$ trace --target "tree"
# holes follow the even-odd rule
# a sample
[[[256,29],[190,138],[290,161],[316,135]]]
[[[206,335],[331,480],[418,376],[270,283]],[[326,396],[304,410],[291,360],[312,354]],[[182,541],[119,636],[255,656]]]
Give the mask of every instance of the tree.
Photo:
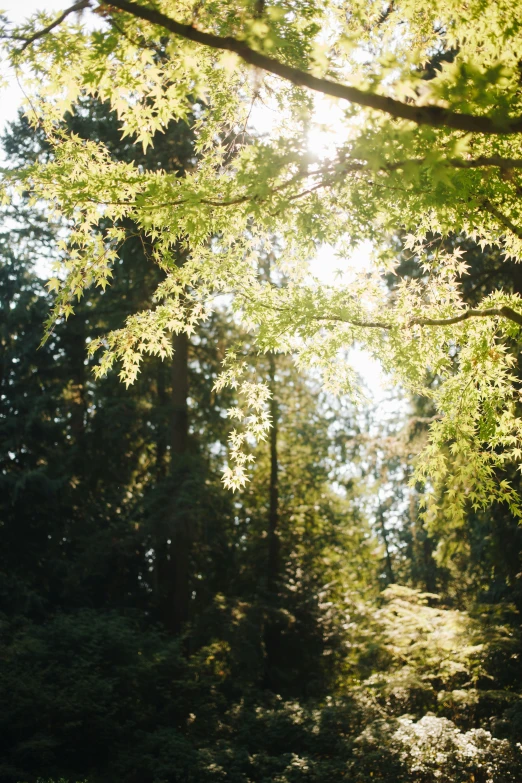
[[[155,586],[154,549],[179,470],[170,474],[168,452],[171,380],[168,363],[147,355],[136,383],[126,390],[113,373],[102,379],[80,378],[84,339],[93,338],[145,303],[160,273],[145,261],[141,241],[132,236],[120,251],[115,282],[104,292],[91,287],[77,308],[74,332],[62,322],[38,352],[42,321],[51,297],[30,267],[39,254],[53,252],[53,237],[36,206],[18,211],[0,238],[0,337],[3,347],[0,382],[0,528],[1,658],[0,677],[1,779],[10,782],[48,780],[188,783],[230,778],[240,781],[330,781],[345,776],[388,783],[424,781],[426,776],[520,778],[520,692],[518,616],[507,606],[490,606],[471,613],[439,604],[436,597],[396,585],[380,593],[383,557],[361,510],[361,486],[344,467],[352,447],[369,467],[371,459],[360,444],[356,412],[348,403],[323,395],[318,379],[297,371],[290,355],[258,355],[252,339],[219,309],[190,342],[190,461],[178,500],[191,509],[196,543],[189,555],[191,622],[176,639]],[[272,375],[272,415],[278,419],[268,442],[258,444],[251,482],[240,497],[225,492],[219,482],[226,409],[236,401],[211,391],[227,346],[241,338],[250,383]],[[109,139],[115,125],[103,106],[95,104],[84,110],[76,131]],[[9,154],[18,160],[38,143],[25,122],[10,133]],[[394,561],[394,575],[416,570],[415,558],[405,553]],[[498,574],[487,575],[488,561],[477,577],[498,597]],[[477,555],[462,553],[459,562],[467,581]],[[374,469],[388,485],[396,463]],[[134,154],[135,148],[124,144],[112,154]],[[175,129],[170,129],[164,144],[175,142]],[[473,529],[488,529],[483,518]]]
[[[521,528],[518,521],[505,506],[496,503],[489,509],[468,510],[464,517],[453,524],[446,524],[443,513],[433,517],[428,524],[418,515],[416,489],[412,487],[406,491],[409,496],[407,519],[400,527],[399,536],[405,537],[406,549],[403,558],[403,579],[409,573],[414,585],[423,585],[426,590],[440,592],[450,600],[472,604],[478,600],[488,602],[512,602],[520,609],[520,594],[519,577],[522,548]],[[496,248],[483,250],[472,241],[461,237],[454,237],[444,240],[434,236],[432,244],[443,244],[450,249],[456,245],[464,249],[471,273],[463,279],[462,294],[468,306],[475,307],[481,298],[499,289],[519,295],[522,291],[521,266],[512,260],[506,260]],[[428,399],[415,396],[412,401],[413,415],[407,423],[402,438],[394,441],[396,459],[402,470],[407,470],[406,453],[419,452],[418,441],[424,440],[430,422],[437,413]],[[508,465],[497,471],[497,480],[508,480],[520,493],[520,475],[515,465]],[[406,254],[401,254],[401,266],[396,270],[400,276],[417,277],[424,274]],[[520,342],[516,337],[508,346],[517,360],[513,367],[513,375],[520,384]],[[399,497],[404,488],[399,471],[396,492]],[[443,508],[447,500],[442,492],[437,501]],[[390,287],[396,285],[398,277],[389,276]],[[403,453],[397,453],[397,444],[401,445]],[[436,376],[432,376],[429,383],[436,383]],[[402,514],[395,503],[395,513]]]
[[[461,294],[461,278],[468,271],[460,249],[432,252],[427,236],[465,234],[518,260],[522,252],[518,177],[522,128],[518,34],[522,21],[519,3],[509,0],[485,6],[480,0],[465,5],[448,0],[421,9],[410,0],[388,4],[356,0],[347,12],[343,3],[306,2],[297,8],[284,3],[182,4],[167,0],[153,6],[127,0],[81,0],[55,18],[42,14],[17,29],[3,28],[12,66],[30,72],[28,117],[46,133],[52,153],[46,163],[5,171],[5,190],[21,185],[70,223],[68,240],[50,287],[58,295],[47,327],[74,312],[73,300],[92,284],[106,286],[126,231],[121,221],[131,221],[151,244],[151,257],[166,274],[156,290],[156,307],[135,315],[90,348],[102,350],[98,373],[103,374],[119,361],[124,382],[134,382],[144,354],[172,355],[171,333],[189,335],[211,309],[216,293],[233,293],[236,310],[254,332],[260,350],[297,351],[299,363],[320,366],[331,389],[353,391],[353,374],[343,369],[338,353],[354,342],[363,343],[408,389],[431,398],[438,412],[415,476],[432,488],[427,516],[435,515],[437,493],[447,491],[449,516],[461,520],[467,505],[479,510],[493,501],[505,502],[518,518],[522,515],[519,495],[507,479],[497,480],[497,470],[522,456],[522,432],[510,345],[522,325],[519,293],[494,291],[469,308]],[[102,143],[80,138],[64,129],[61,117],[86,93],[110,103],[120,118],[122,133],[147,148],[172,119],[193,119],[196,157],[185,175],[111,159]],[[234,489],[246,481],[244,447],[249,435],[264,435],[270,419],[263,408],[269,393],[241,381],[241,356],[233,355],[223,378],[245,393],[244,432],[232,433],[232,468],[225,478]],[[327,287],[307,278],[304,263],[324,241],[336,245],[341,258],[349,258],[353,245],[364,238],[375,243],[372,270]],[[333,158],[311,154],[307,141],[314,108],[313,92],[339,100],[336,116],[343,126]],[[405,247],[429,273],[425,279],[403,279],[392,298],[382,285],[382,271],[393,267],[393,250],[387,238],[399,228],[407,232]],[[265,99],[278,109],[282,121],[265,137],[251,138],[248,121],[252,106]],[[258,256],[272,247],[275,236],[279,250],[277,263],[290,282],[278,291],[257,278]],[[437,375],[437,384],[426,385],[426,369]],[[187,258],[181,267],[175,262],[181,246]]]
[[[0,532],[1,656],[0,691],[9,708],[2,714],[2,780],[35,782],[39,777],[70,780],[197,781],[214,778],[216,763],[245,781],[289,766],[285,742],[291,748],[308,745],[308,728],[303,737],[294,737],[292,703],[287,706],[281,698],[302,699],[321,696],[336,683],[344,657],[345,592],[363,596],[373,573],[372,540],[351,496],[339,498],[327,484],[334,463],[327,432],[335,415],[286,357],[276,357],[275,381],[280,415],[276,452],[279,492],[277,531],[271,530],[270,485],[273,450],[261,443],[249,493],[242,504],[222,489],[218,472],[224,453],[215,446],[225,432],[224,408],[233,402],[210,391],[227,343],[238,337],[238,327],[219,312],[192,338],[190,371],[190,461],[176,499],[190,510],[196,544],[188,555],[191,597],[191,626],[176,640],[155,583],[154,553],[159,527],[181,471],[170,473],[161,435],[169,429],[171,381],[167,363],[147,356],[137,382],[127,390],[113,374],[97,381],[88,374],[71,389],[71,368],[84,364],[84,346],[63,322],[43,347],[36,350],[50,297],[31,265],[52,241],[51,231],[36,233],[40,215],[36,206],[16,216],[19,229],[1,235],[0,300],[0,335],[3,347],[0,383]],[[120,253],[117,279],[107,291],[89,290],[74,315],[80,334],[88,339],[145,301],[157,268],[144,264],[142,243],[128,241]],[[82,116],[83,130],[108,138],[113,124],[103,107],[93,104]],[[24,121],[11,129],[8,144],[11,156],[22,156],[35,141]],[[278,533],[279,561],[267,580],[270,551],[268,533]],[[264,373],[267,359],[250,351],[251,378]],[[278,627],[278,647],[268,652],[266,629],[271,622]],[[313,753],[321,760],[324,739]],[[257,737],[260,719],[267,728]]]

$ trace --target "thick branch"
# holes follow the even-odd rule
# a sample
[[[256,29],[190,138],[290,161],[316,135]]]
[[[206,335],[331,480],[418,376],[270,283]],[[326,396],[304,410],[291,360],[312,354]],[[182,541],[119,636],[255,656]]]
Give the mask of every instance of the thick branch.
[[[327,79],[314,76],[308,72],[286,64],[253,49],[245,42],[229,36],[225,37],[201,31],[191,25],[180,23],[157,10],[128,0],[100,0],[102,5],[117,8],[160,27],[183,38],[214,49],[234,52],[247,63],[280,77],[298,86],[303,87],[385,113],[395,118],[411,121],[419,125],[449,128],[462,131],[489,134],[506,134],[522,132],[522,117],[512,118],[502,123],[495,121],[488,117],[470,115],[453,112],[437,106],[417,106],[404,103],[392,98],[365,91]]]
[[[388,18],[395,9],[395,4],[392,0],[387,7],[381,14],[377,22],[377,26],[379,26],[383,24]]]
[[[511,231],[515,235],[522,240],[522,229],[517,226],[506,216],[488,200],[484,200],[483,205],[484,209],[496,218],[500,223]]]
[[[440,163],[449,165],[455,168],[468,169],[486,167],[497,167],[506,170],[522,168],[522,159],[506,158],[495,155],[490,157],[484,156],[480,156],[474,159],[468,159],[451,158],[446,160],[442,159]],[[426,159],[420,159],[411,162],[415,162],[424,163]]]
[[[522,326],[522,315],[508,306],[503,306],[499,308],[489,308],[484,310],[470,309],[454,317],[437,319],[431,318],[414,317],[398,328],[406,329],[414,325],[425,326],[447,326],[459,323],[475,317],[481,318],[498,316],[503,317],[516,323]],[[354,319],[347,319],[336,316],[319,316],[315,320],[338,321],[363,328],[377,328],[387,330],[397,329],[396,325],[380,321],[362,321]]]
[[[408,324],[409,326],[417,324],[420,325],[445,326],[455,324],[476,317],[486,317],[501,316],[522,326],[522,315],[508,306],[503,306],[499,308],[491,308],[483,310],[470,309],[459,315],[451,318],[445,319],[411,318]]]
[[[496,155],[466,159],[464,158],[441,158],[436,161],[430,161],[427,157],[407,159],[381,164],[377,170],[384,172],[391,172],[403,169],[408,166],[415,165],[421,166],[425,164],[431,165],[440,165],[460,169],[469,169],[493,167],[499,168],[506,171],[522,168],[522,159],[512,158],[506,158]],[[369,164],[361,161],[357,161],[351,162],[345,158],[341,158],[341,161],[345,160],[347,164],[343,167],[343,171],[347,173],[357,171],[374,170]]]
[[[81,0],[78,2],[63,11],[64,12],[52,22],[44,28],[36,32],[31,36],[27,38],[16,38],[16,40],[24,40],[24,45],[17,51],[21,53],[33,43],[37,40],[45,36],[58,26],[71,14],[91,6],[90,0]]]

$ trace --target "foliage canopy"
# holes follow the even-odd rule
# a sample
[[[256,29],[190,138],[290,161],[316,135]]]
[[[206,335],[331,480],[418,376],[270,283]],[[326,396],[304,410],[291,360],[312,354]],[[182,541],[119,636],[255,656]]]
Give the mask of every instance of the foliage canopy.
[[[172,338],[176,351],[171,360],[144,354],[136,382],[126,390],[113,372],[93,380],[85,361],[85,346],[149,305],[151,293],[168,273],[146,260],[151,246],[129,221],[121,221],[128,234],[114,265],[114,279],[106,291],[90,285],[67,323],[60,321],[40,351],[41,324],[53,298],[33,269],[35,260],[52,252],[63,225],[46,223],[38,203],[29,208],[24,197],[3,208],[0,236],[0,639],[0,738],[0,778],[8,783],[114,783],[197,783],[220,780],[241,783],[329,783],[333,780],[391,783],[474,780],[483,783],[514,783],[522,778],[520,635],[522,530],[506,508],[469,510],[461,527],[449,527],[439,516],[428,531],[415,506],[420,493],[404,489],[415,438],[423,439],[434,408],[430,399],[416,398],[415,415],[401,431],[396,420],[375,432],[355,406],[322,393],[319,378],[296,371],[290,355],[255,355],[255,334],[245,333],[224,308],[217,310],[189,341],[183,333]],[[269,378],[270,443],[258,445],[250,483],[239,499],[222,488],[219,475],[233,389],[213,390],[226,347],[240,341],[245,381]],[[79,137],[102,141],[112,161],[132,162],[138,170],[184,170],[194,155],[188,126],[173,122],[146,152],[119,134],[114,113],[96,100],[82,100],[66,126]],[[456,242],[465,251],[471,274],[463,279],[463,297],[475,309],[486,292],[504,284],[507,291],[521,290],[522,267],[458,238],[444,243],[449,254]],[[55,155],[43,132],[22,118],[3,139],[6,157],[17,167]],[[417,261],[404,251],[396,274],[386,278],[392,296],[401,277],[423,278]],[[266,281],[276,260],[263,256],[259,281]],[[522,483],[513,466],[503,474],[519,489]]]
[[[153,304],[89,346],[92,353],[100,349],[99,375],[119,362],[121,378],[128,384],[136,379],[144,354],[171,355],[171,333],[192,333],[209,315],[219,294],[232,295],[237,315],[252,331],[259,351],[295,352],[299,364],[320,367],[330,389],[356,394],[356,380],[342,353],[353,343],[362,345],[409,389],[432,398],[437,411],[415,478],[434,490],[427,514],[436,513],[435,498],[445,489],[447,514],[458,521],[467,503],[477,510],[494,500],[505,501],[516,516],[522,516],[520,498],[498,471],[522,456],[522,426],[513,346],[522,326],[520,294],[496,290],[470,309],[462,298],[461,279],[468,271],[459,236],[497,248],[518,262],[522,256],[520,201],[522,114],[520,46],[522,10],[515,0],[497,2],[438,0],[421,9],[415,0],[342,2],[337,0],[212,2],[161,0],[152,4],[120,0],[80,0],[56,18],[42,13],[16,29],[6,22],[2,31],[11,63],[24,78],[28,92],[28,118],[45,132],[51,151],[45,161],[5,170],[5,197],[18,188],[29,192],[69,228],[48,287],[57,294],[46,332],[74,311],[74,303],[89,285],[106,286],[131,224],[165,274],[154,295]],[[118,115],[122,134],[147,149],[173,119],[191,124],[195,137],[194,158],[184,174],[113,159],[103,143],[83,139],[64,127],[64,115],[80,110],[85,95],[107,102]],[[238,386],[246,402],[233,413],[240,425],[231,435],[233,467],[225,474],[226,483],[235,488],[247,480],[245,446],[250,435],[263,437],[269,424],[266,388],[245,377],[241,351],[232,351],[220,382]],[[307,270],[307,262],[324,242],[335,246],[343,273],[333,285],[320,284]],[[393,237],[402,236],[419,274],[400,277],[391,297],[382,275],[396,270]],[[309,138],[321,111],[332,127],[331,151],[312,150]],[[372,243],[373,261],[368,271],[348,271],[352,249],[366,239]],[[251,118],[263,103],[274,117],[267,132],[256,133]],[[277,286],[259,275],[260,259],[267,256],[285,284]],[[437,237],[458,237],[449,251],[433,241]],[[437,380],[427,386],[427,371]]]

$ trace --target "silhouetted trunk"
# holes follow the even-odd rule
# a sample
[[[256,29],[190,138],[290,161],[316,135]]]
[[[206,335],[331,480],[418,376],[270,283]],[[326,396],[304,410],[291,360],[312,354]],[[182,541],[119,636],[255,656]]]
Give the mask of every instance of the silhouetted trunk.
[[[515,263],[511,262],[513,289],[514,294],[522,295],[522,265],[519,263]]]
[[[388,584],[392,584],[395,582],[395,578],[391,555],[388,538],[388,534],[385,525],[383,509],[381,507],[378,512],[378,517],[381,534],[385,549],[386,576]]]
[[[434,550],[433,543],[426,530],[423,528],[423,544],[424,566],[424,581],[426,593],[435,593],[437,589],[436,570],[436,564],[433,556]]]
[[[67,337],[68,346],[70,353],[70,384],[68,389],[70,409],[70,430],[72,442],[75,448],[74,469],[83,473],[84,461],[84,444],[86,407],[86,390],[85,386],[86,376],[86,324],[82,313],[78,313],[68,324],[69,333]]]
[[[269,494],[268,541],[268,583],[269,591],[273,593],[277,590],[277,584],[279,576],[279,556],[280,552],[279,533],[279,513],[278,458],[277,448],[278,430],[278,410],[275,381],[275,360],[273,354],[269,354],[269,368],[270,388],[272,396],[270,402],[270,411],[272,422],[272,426],[270,430],[270,469]]]
[[[172,360],[172,386],[171,409],[172,413],[171,424],[171,447],[173,459],[185,455],[187,451],[188,437],[188,406],[187,402],[188,394],[188,337],[184,332],[173,336],[173,346],[174,354]]]
[[[186,514],[187,509],[180,507],[177,488],[174,488],[171,551],[171,577],[172,593],[171,620],[170,629],[177,634],[189,618],[190,598],[190,538],[189,521]],[[171,462],[173,470],[181,478],[185,468],[183,461],[187,454],[188,442],[188,337],[184,332],[173,337],[174,356],[172,362],[172,414],[171,437]]]
[[[167,473],[167,459],[169,440],[169,433],[164,424],[170,401],[166,384],[166,376],[168,369],[165,361],[158,361],[156,381],[157,396],[158,402],[157,420],[156,441],[156,475],[157,481],[161,481],[165,480]]]
[[[269,688],[277,685],[276,669],[278,668],[278,662],[281,643],[281,630],[277,619],[278,589],[280,577],[279,503],[278,427],[278,418],[279,414],[277,401],[275,372],[276,366],[274,354],[269,354],[269,379],[271,395],[270,408],[272,423],[270,431],[270,464],[268,526],[267,534],[268,552],[267,587],[269,610],[265,625],[264,637],[266,656],[266,683]]]
[[[191,541],[189,520],[187,516],[187,508],[180,505],[180,488],[186,475],[186,462],[188,446],[188,338],[186,334],[173,335],[173,347],[174,353],[171,364],[171,374],[172,388],[169,401],[170,415],[170,467],[171,497],[165,510],[167,519],[159,540],[156,545],[156,579],[160,603],[160,616],[165,627],[174,635],[178,635],[189,618],[190,598],[190,559]],[[158,445],[158,460],[161,456],[161,436]],[[158,389],[159,395],[164,389],[160,382]]]

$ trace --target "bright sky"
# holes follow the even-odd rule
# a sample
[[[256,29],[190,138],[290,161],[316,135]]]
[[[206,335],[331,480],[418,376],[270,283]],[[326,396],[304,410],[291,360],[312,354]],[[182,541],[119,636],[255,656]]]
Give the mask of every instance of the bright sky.
[[[15,2],[11,0],[0,0],[0,6],[9,20],[16,24],[20,23],[37,11],[42,10],[49,12],[57,11],[57,15],[71,4],[70,0],[19,0]],[[0,125],[2,129],[8,121],[14,120],[23,98],[23,94],[13,74],[6,73],[5,65],[2,65],[2,75],[8,79],[8,86],[0,90]]]

